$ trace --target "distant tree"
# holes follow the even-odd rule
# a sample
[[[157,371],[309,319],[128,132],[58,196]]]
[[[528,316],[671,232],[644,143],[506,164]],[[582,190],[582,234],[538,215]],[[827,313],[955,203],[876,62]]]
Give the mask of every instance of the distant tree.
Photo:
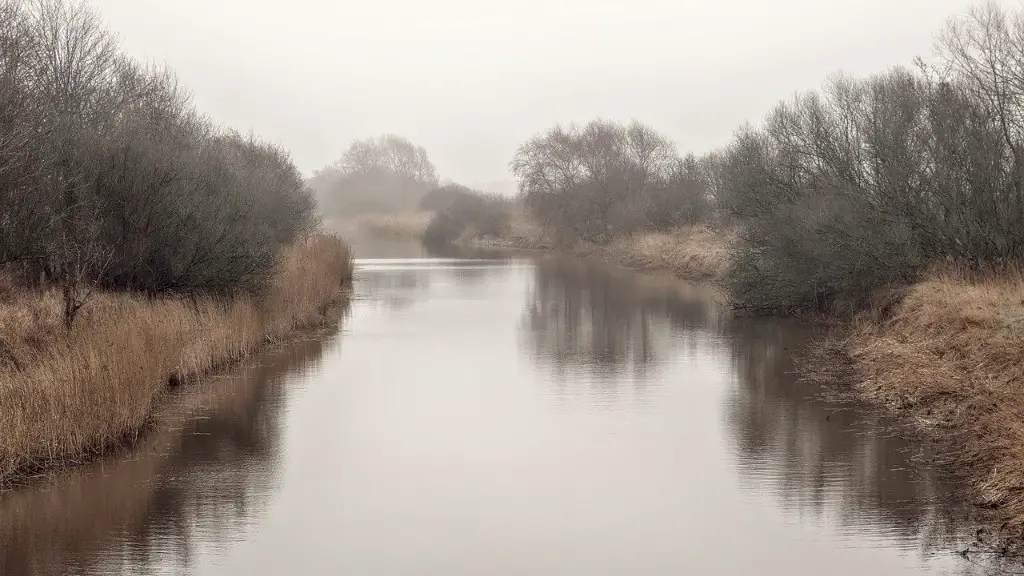
[[[441,211],[446,209],[456,202],[472,195],[479,195],[480,193],[468,187],[453,183],[449,183],[435,188],[424,195],[420,203],[419,208],[424,211]]]
[[[647,205],[655,191],[667,186],[680,161],[671,141],[646,126],[636,121],[626,125],[596,119],[584,126],[557,127],[528,141],[518,149],[510,164],[527,206],[546,227],[554,231],[562,242],[570,243],[579,240],[602,243],[616,236],[649,227]]]
[[[447,187],[436,189],[434,193],[441,191],[447,192],[439,196],[435,194],[434,199],[443,201],[438,203],[438,208],[424,232],[423,241],[429,245],[439,245],[451,243],[457,240],[464,234],[479,238],[487,237],[500,238],[508,231],[512,213],[512,203],[509,199],[493,194],[484,194],[462,187],[456,188]]]
[[[425,148],[413,145],[409,140],[391,134],[372,139],[354,141],[336,166],[341,173],[350,175],[377,172],[384,172],[425,184],[437,184],[438,178],[435,167],[429,160]]]
[[[416,146],[407,140],[396,135],[387,135],[353,142],[340,160],[316,174],[310,183],[317,191],[324,211],[332,215],[414,210],[426,192],[438,186],[437,173],[424,148]]]

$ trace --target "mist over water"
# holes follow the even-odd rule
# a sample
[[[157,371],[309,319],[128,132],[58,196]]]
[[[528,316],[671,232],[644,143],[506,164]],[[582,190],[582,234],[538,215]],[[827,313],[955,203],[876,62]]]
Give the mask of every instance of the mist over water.
[[[971,540],[968,514],[947,498],[956,487],[915,462],[927,448],[892,436],[887,422],[860,406],[824,403],[812,387],[793,381],[793,356],[808,335],[794,322],[729,318],[712,291],[555,256],[493,260],[434,254],[395,258],[399,250],[382,246],[374,256],[357,262],[355,299],[338,333],[272,350],[239,370],[175,397],[160,417],[163,424],[133,453],[72,472],[0,500],[0,574],[189,574],[370,573],[383,574],[969,574],[974,568],[951,553]]]

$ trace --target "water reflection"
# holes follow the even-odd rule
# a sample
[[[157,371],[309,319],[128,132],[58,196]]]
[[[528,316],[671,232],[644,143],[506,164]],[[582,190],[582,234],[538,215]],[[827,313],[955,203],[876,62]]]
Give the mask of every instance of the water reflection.
[[[850,535],[863,531],[865,525],[876,526],[897,540],[901,546],[923,552],[949,551],[962,541],[964,525],[969,525],[969,509],[952,505],[954,486],[934,469],[923,465],[929,446],[910,442],[896,433],[893,422],[862,406],[826,402],[813,387],[794,380],[794,358],[808,334],[783,321],[736,319],[727,325],[735,374],[725,402],[725,424],[735,444],[742,484],[753,493],[768,491],[779,505],[793,513],[797,520],[829,524]]]
[[[524,346],[538,363],[550,362],[559,376],[552,385],[560,387],[584,374],[603,375],[627,373],[648,376],[633,383],[649,387],[653,373],[692,363],[721,366],[728,381],[723,398],[723,428],[733,450],[740,485],[751,501],[767,499],[784,510],[794,524],[811,522],[852,538],[874,538],[920,554],[945,553],[964,543],[964,526],[970,525],[967,508],[950,505],[953,484],[919,462],[927,447],[904,440],[892,432],[891,422],[863,407],[825,402],[814,388],[796,381],[793,360],[810,333],[789,321],[729,317],[712,291],[647,279],[613,268],[551,257],[537,262],[534,281],[527,295],[522,322]]]
[[[269,352],[234,376],[210,379],[200,387],[183,391],[169,401],[157,416],[158,427],[128,459],[106,461],[66,473],[44,486],[4,494],[0,500],[0,573],[6,576],[37,574],[141,574],[182,571],[193,563],[198,546],[229,546],[231,541],[245,538],[275,492],[281,448],[282,424],[291,385],[307,370],[314,370],[326,347],[335,346],[334,340],[314,339]]]
[[[551,362],[560,373],[583,370],[599,377],[614,377],[623,372],[641,375],[660,361],[669,359],[679,352],[676,343],[691,349],[702,339],[707,342],[709,328],[718,322],[718,308],[710,291],[693,288],[689,298],[682,297],[679,291],[686,288],[674,282],[659,282],[653,279],[641,279],[628,271],[599,266],[572,259],[550,257],[538,259],[535,264],[535,278],[529,290],[522,322],[525,344],[539,363]],[[667,331],[669,327],[679,328],[671,333]]]
[[[367,264],[365,260],[356,260],[355,280],[359,297],[368,298],[386,308],[394,311],[406,309],[415,304],[415,299],[409,294],[415,289],[425,289],[429,287],[432,276],[427,269],[408,268],[394,271],[386,274],[375,273],[377,267],[372,264]]]

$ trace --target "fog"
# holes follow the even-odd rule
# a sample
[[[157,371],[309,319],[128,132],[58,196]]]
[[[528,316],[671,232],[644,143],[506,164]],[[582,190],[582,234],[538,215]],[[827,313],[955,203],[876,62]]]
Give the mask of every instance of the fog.
[[[719,0],[651,0],[641,3],[618,0],[525,0],[504,4],[465,0],[364,2],[316,0],[281,2],[242,0],[143,2],[136,0],[99,0],[95,3],[130,55],[171,66],[194,93],[198,106],[221,124],[255,131],[291,150],[298,166],[307,175],[340,157],[351,140],[395,131],[428,150],[442,177],[484,188],[509,180],[508,163],[519,143],[556,122],[639,119],[668,135],[685,151],[700,152],[726,142],[739,123],[760,118],[775,102],[800,90],[816,87],[833,71],[869,74],[929,53],[934,36],[948,18],[973,4],[967,0]]]

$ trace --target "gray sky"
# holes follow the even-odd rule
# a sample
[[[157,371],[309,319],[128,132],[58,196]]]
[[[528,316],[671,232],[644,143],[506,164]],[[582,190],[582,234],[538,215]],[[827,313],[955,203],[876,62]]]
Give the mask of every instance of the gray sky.
[[[194,93],[199,107],[218,121],[242,130],[253,130],[289,148],[300,168],[307,174],[339,158],[351,140],[394,131],[427,148],[441,175],[471,185],[509,178],[507,164],[518,143],[557,122],[585,121],[598,116],[617,120],[640,119],[673,138],[683,151],[700,152],[725,142],[741,122],[758,119],[778,100],[819,84],[829,73],[841,70],[865,75],[931,52],[932,39],[947,18],[974,4],[969,0],[537,0],[496,3],[485,0],[290,0],[286,2],[250,0],[93,0],[130,55],[171,66]],[[1019,7],[1018,0],[1003,0],[1006,7]]]

